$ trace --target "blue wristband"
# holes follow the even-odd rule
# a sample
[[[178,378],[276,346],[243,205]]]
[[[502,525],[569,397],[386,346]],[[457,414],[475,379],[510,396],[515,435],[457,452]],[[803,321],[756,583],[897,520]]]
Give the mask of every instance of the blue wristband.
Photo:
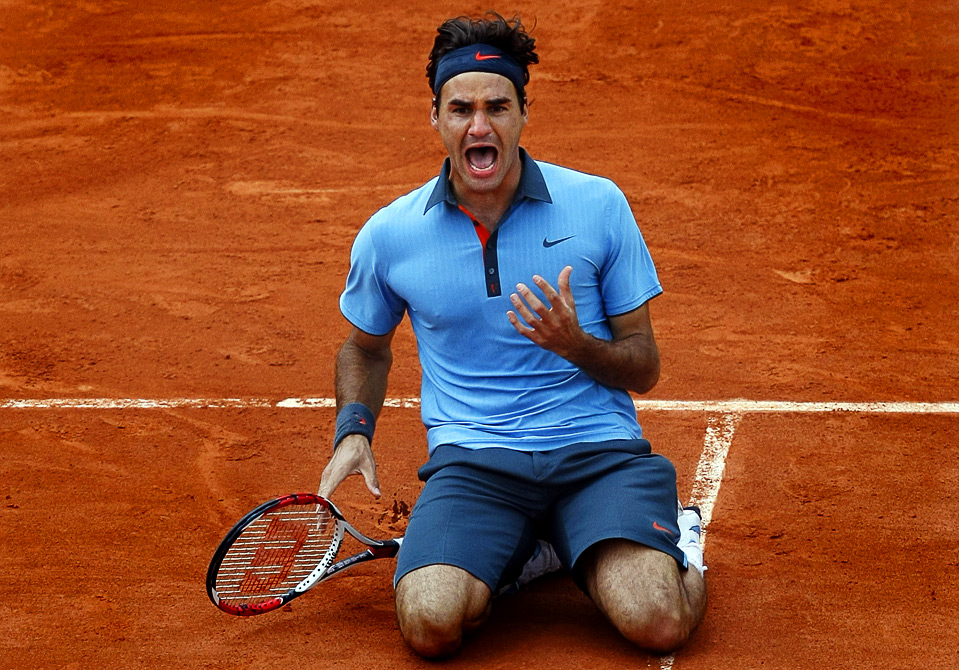
[[[365,436],[371,444],[375,426],[375,418],[372,411],[362,403],[349,403],[340,410],[337,416],[334,440],[334,451],[343,438],[351,434],[359,434]]]

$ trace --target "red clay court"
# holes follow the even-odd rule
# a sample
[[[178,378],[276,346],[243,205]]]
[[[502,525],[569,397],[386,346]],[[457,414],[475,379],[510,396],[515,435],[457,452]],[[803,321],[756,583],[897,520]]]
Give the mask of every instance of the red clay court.
[[[331,448],[333,352],[348,330],[336,307],[354,234],[372,212],[436,175],[445,152],[430,125],[425,63],[436,25],[453,14],[482,12],[488,7],[424,1],[379,5],[301,0],[177,3],[157,0],[61,3],[39,0],[0,5],[0,667],[419,668],[425,664],[403,645],[393,617],[390,561],[360,566],[273,614],[241,620],[218,612],[203,592],[207,563],[225,529],[257,502],[291,491],[314,491]],[[534,24],[542,63],[532,70],[530,122],[523,143],[534,157],[614,178],[629,198],[667,291],[650,306],[663,358],[663,380],[636,404],[648,438],[678,466],[682,494],[707,505],[710,610],[689,646],[671,658],[648,656],[623,642],[567,577],[549,577],[496,604],[492,620],[445,667],[722,669],[953,668],[959,655],[959,458],[959,7],[929,0],[756,2],[521,3],[496,9]],[[360,530],[379,538],[401,533],[420,488],[414,472],[426,455],[417,402],[419,375],[412,335],[403,326],[376,444],[383,498],[375,502],[357,479],[338,489],[335,501]]]

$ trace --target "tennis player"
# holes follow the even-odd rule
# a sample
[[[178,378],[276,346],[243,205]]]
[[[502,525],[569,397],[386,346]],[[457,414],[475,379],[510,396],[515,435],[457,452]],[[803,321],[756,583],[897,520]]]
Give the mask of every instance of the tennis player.
[[[397,617],[402,635],[415,652],[432,659],[450,655],[489,614],[493,596],[562,565],[624,637],[652,652],[671,652],[685,643],[703,615],[706,601],[698,511],[679,507],[675,468],[644,439],[629,392],[646,393],[659,379],[659,358],[647,303],[662,291],[652,260],[624,195],[611,181],[532,159],[519,145],[529,112],[526,94],[530,65],[538,62],[533,41],[519,20],[489,14],[480,19],[454,18],[440,25],[426,70],[434,98],[430,120],[449,153],[438,176],[374,214],[357,235],[340,309],[353,328],[338,354],[336,374],[337,424],[334,455],[323,472],[319,493],[328,497],[349,474],[361,474],[373,495],[380,495],[371,443],[374,425],[385,398],[394,331],[408,314],[417,340],[422,372],[422,418],[426,426],[429,459],[418,473],[425,486],[413,510],[395,571]]]

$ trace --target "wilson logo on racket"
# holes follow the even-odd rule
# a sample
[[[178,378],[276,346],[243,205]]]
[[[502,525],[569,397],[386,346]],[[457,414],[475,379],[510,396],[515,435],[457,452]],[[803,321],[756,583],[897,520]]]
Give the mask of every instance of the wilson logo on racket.
[[[248,595],[271,589],[286,579],[292,570],[298,553],[306,542],[309,534],[308,524],[292,522],[273,518],[262,537],[264,544],[256,549],[250,568],[246,573],[239,587],[240,594]]]

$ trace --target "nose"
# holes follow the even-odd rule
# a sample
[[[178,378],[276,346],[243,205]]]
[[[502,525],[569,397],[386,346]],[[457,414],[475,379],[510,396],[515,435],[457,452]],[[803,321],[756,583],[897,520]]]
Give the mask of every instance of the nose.
[[[472,117],[469,130],[469,135],[477,137],[483,137],[489,134],[492,129],[487,116],[483,110],[476,110]]]

